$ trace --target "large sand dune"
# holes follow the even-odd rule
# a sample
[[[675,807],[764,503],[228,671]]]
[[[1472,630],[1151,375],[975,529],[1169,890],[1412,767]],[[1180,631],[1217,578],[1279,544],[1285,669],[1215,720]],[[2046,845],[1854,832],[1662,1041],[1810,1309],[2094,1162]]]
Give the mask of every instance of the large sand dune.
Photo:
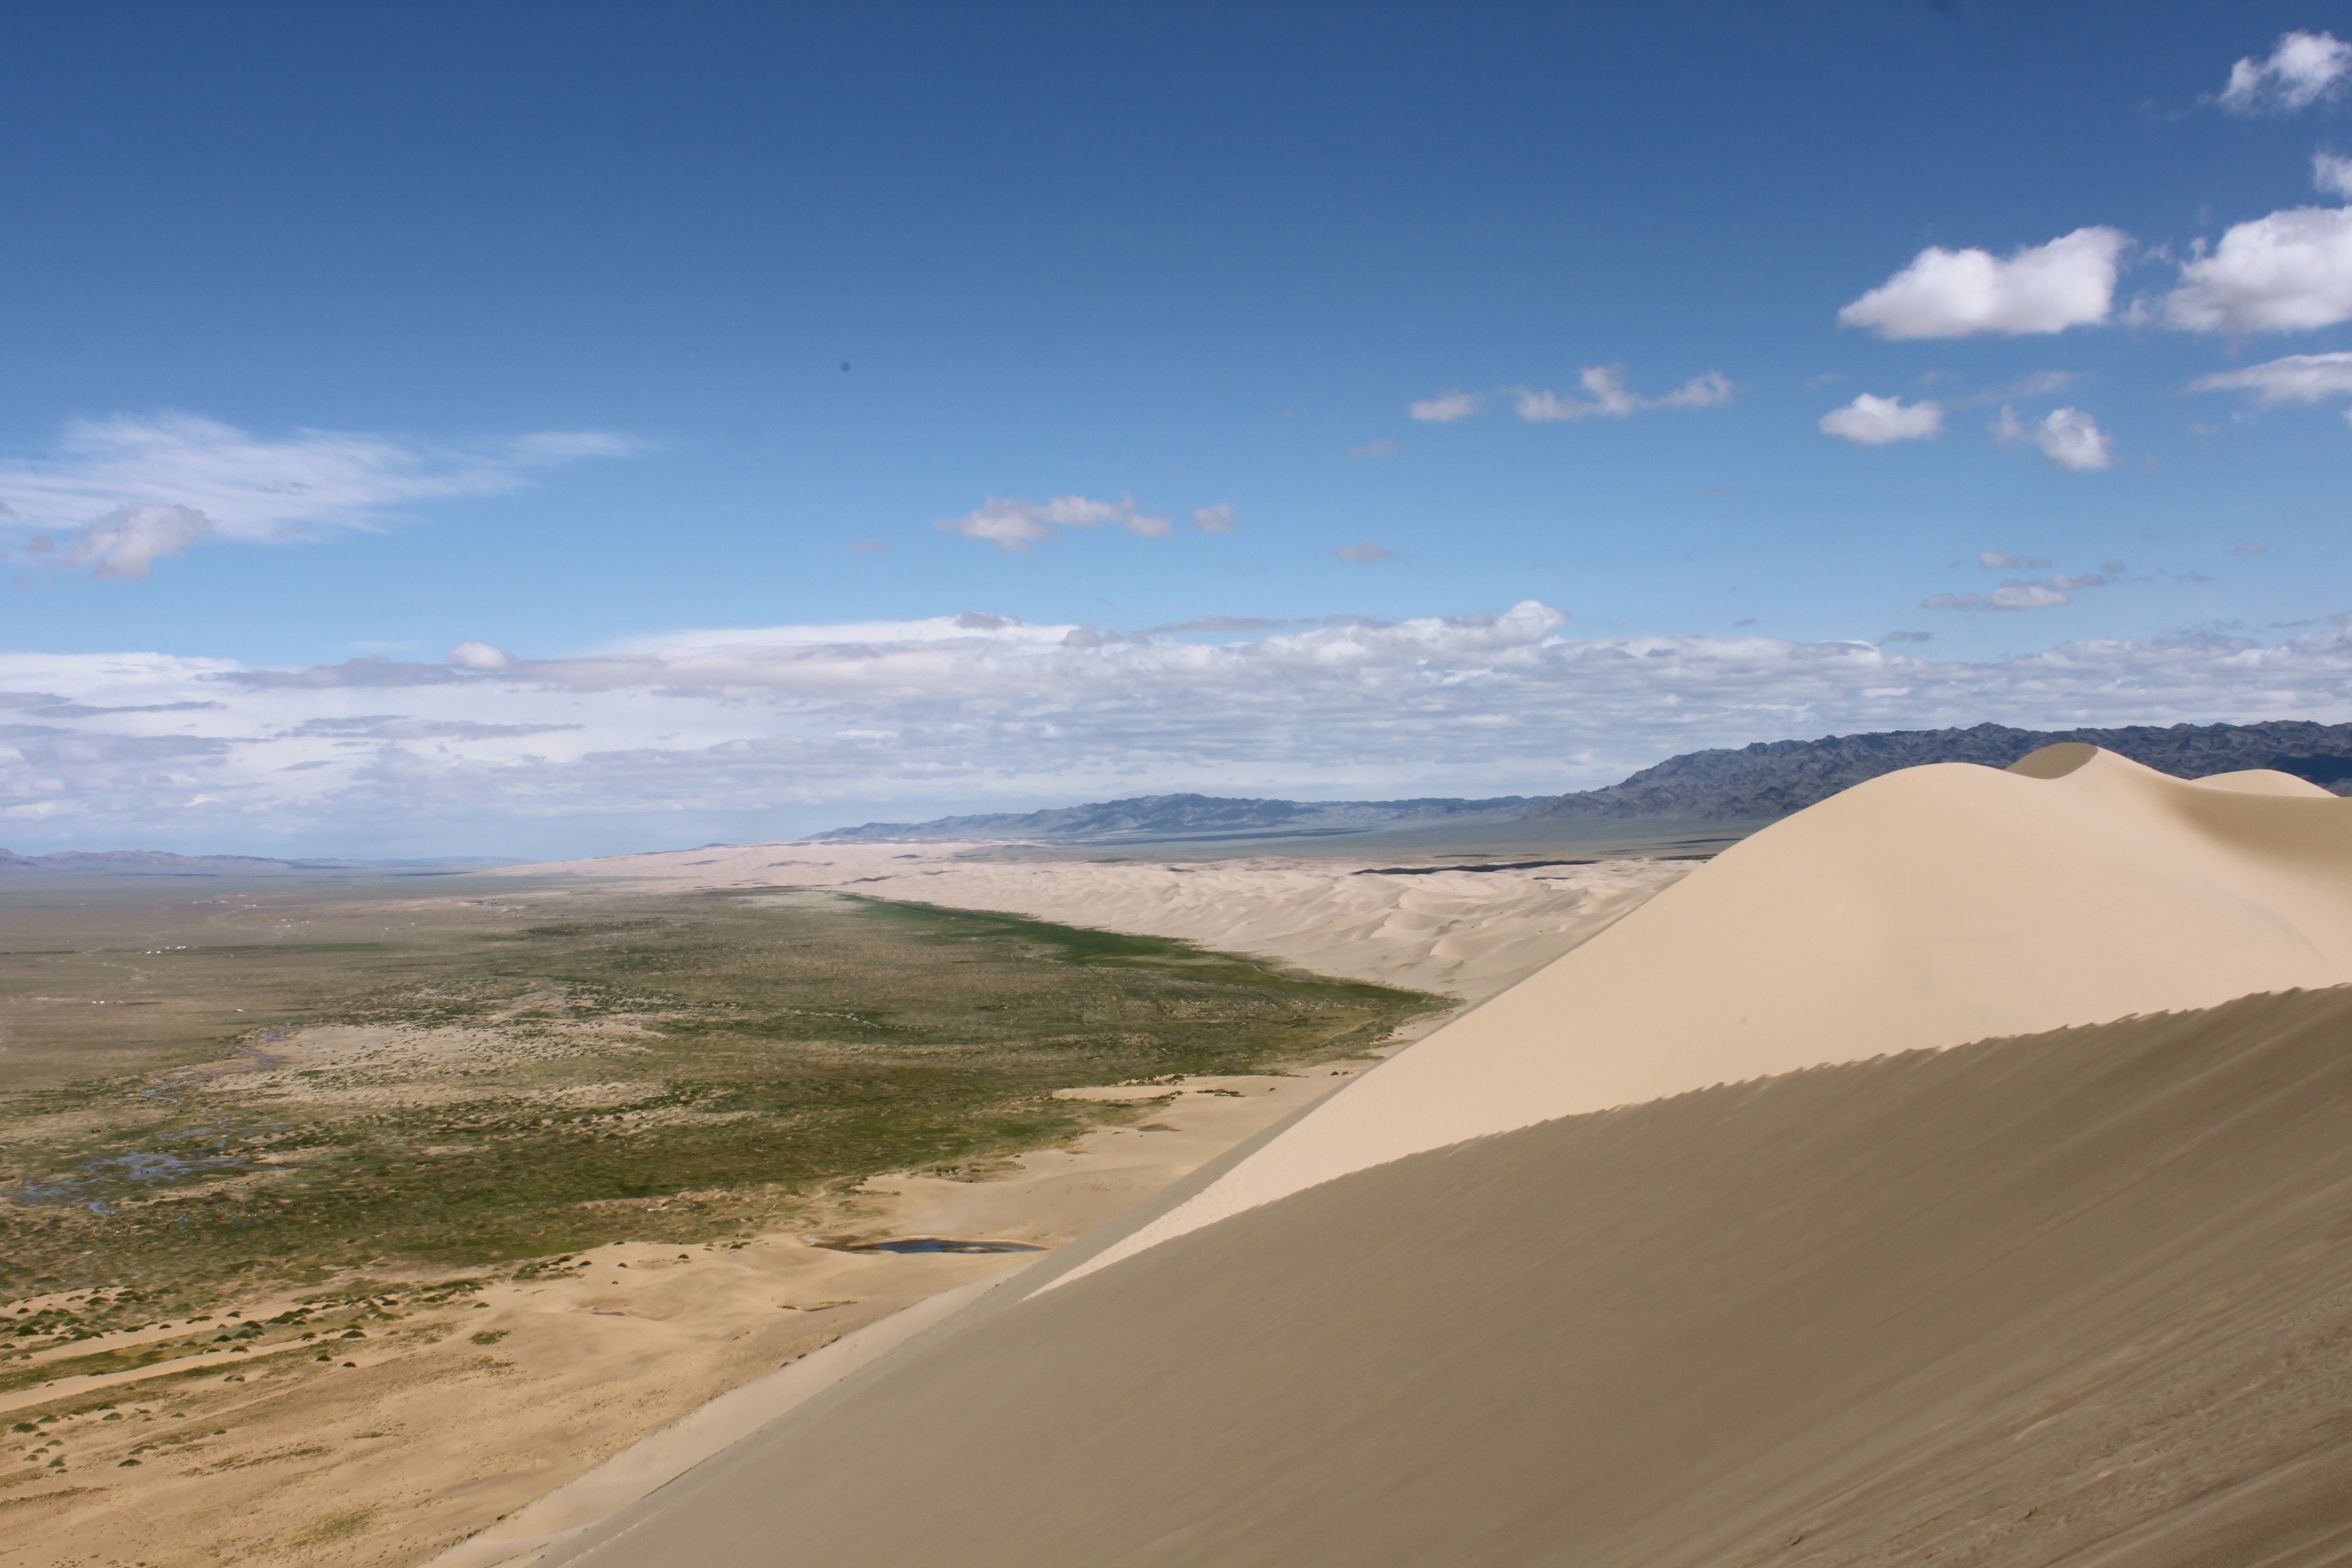
[[[1090,1239],[1029,1269],[614,1521],[541,1560],[608,1564],[1287,1564],[1996,1562],[2304,1563],[2352,1558],[2352,1259],[2338,1233],[2352,1190],[2352,994],[2317,989],[2352,983],[2352,805],[2278,773],[2183,783],[2087,747],[2053,747],[2010,770],[1930,766],[1874,781],[1762,833],[1536,975]]]
[[[2057,744],[2001,771],[1961,763],[1915,768],[1871,781],[1760,832],[1552,964],[1367,1076],[1181,1205],[1139,1227],[1085,1267],[1098,1267],[1170,1237],[1340,1174],[1417,1152],[1545,1120],[1814,1065],[2168,1010],[2204,1007],[2251,993],[2352,983],[2352,804],[2284,773],[2259,772],[2184,782],[2084,744]]]
[[[2352,1559],[2352,993],[2246,998],[2213,1010],[1816,1069],[1538,1125],[1412,1157],[1301,1192],[908,1348],[672,1485],[623,1521],[543,1562],[635,1568],[1570,1568],[1949,1563],[2120,1568],[2291,1568]]]

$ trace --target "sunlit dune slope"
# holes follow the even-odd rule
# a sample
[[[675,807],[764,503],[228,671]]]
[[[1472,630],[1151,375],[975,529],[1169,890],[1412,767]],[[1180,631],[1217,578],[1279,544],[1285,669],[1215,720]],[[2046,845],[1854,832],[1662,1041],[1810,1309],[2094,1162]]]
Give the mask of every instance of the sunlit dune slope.
[[[1829,1067],[1520,1128],[1352,1173],[1265,1205],[998,1311],[975,1311],[682,1479],[625,1518],[545,1561],[643,1568],[1652,1568],[1728,1564],[2311,1565],[2352,1554],[2352,990],[2250,997],[2207,1010]]]
[[[1559,1117],[1827,1062],[2218,1004],[2251,993],[2352,983],[2352,804],[2284,773],[2259,772],[2184,782],[2084,744],[2045,747],[2004,772],[1964,763],[1923,766],[1869,781],[1743,841],[1608,930],[1326,1101],[1200,1192],[1101,1250],[1087,1268],[1328,1178],[1430,1148]]]

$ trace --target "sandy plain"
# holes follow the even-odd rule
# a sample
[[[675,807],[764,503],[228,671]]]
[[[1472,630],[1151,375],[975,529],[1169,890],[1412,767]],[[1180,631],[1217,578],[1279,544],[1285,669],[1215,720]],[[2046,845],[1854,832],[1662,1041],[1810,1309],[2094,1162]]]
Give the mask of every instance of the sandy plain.
[[[0,1563],[415,1563],[489,1525],[724,1394],[922,1300],[1020,1266],[1035,1253],[897,1253],[838,1249],[892,1237],[980,1237],[1052,1249],[1098,1226],[1155,1190],[1343,1082],[1360,1064],[1335,1063],[1287,1075],[1220,1077],[1097,1091],[1137,1114],[1058,1148],[1020,1156],[1013,1169],[981,1183],[908,1175],[876,1180],[844,1196],[817,1227],[694,1247],[628,1242],[570,1256],[562,1265],[445,1294],[451,1273],[375,1271],[372,1293],[315,1316],[323,1335],[222,1350],[191,1370],[183,1363],[0,1394],[0,1419],[38,1411],[74,1411],[7,1436],[0,1517]],[[318,1289],[254,1298],[209,1316],[221,1325],[267,1321]],[[48,1354],[58,1360],[165,1338],[168,1331],[99,1337]],[[578,1524],[559,1507],[518,1521],[529,1536],[544,1518]],[[499,1561],[518,1549],[495,1545],[469,1560]]]

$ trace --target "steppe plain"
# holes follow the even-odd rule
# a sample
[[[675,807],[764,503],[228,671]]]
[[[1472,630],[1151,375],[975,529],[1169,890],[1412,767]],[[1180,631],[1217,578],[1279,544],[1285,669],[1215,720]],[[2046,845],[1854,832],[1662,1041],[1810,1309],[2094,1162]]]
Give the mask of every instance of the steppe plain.
[[[0,1563],[418,1563],[719,1395],[915,1301],[1002,1271],[1034,1252],[861,1249],[937,1238],[1046,1250],[1070,1240],[1615,921],[1689,867],[1644,858],[1458,868],[1318,857],[1078,858],[973,847],[761,846],[457,877],[18,887],[0,897],[2,1310],[16,1324],[0,1382]]]

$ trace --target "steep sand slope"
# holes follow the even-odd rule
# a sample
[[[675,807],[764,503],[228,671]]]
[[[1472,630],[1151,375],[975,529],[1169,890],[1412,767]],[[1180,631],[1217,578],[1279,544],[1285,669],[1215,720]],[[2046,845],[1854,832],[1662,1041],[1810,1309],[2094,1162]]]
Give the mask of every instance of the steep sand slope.
[[[620,1521],[541,1560],[609,1568],[1645,1568],[1935,1563],[2111,1568],[2303,1567],[2352,1556],[2352,992],[2251,997],[2212,1010],[1827,1068],[1523,1128],[1339,1177],[995,1312],[977,1309],[684,1478]]]
[[[1873,780],[1759,833],[1535,975],[1360,1079],[1198,1194],[1100,1252],[1087,1269],[1314,1184],[1417,1152],[1546,1120],[1817,1064],[2214,1004],[2255,992],[2352,983],[2352,804],[2285,774],[2251,772],[2198,783],[2178,780],[2086,745],[2049,746],[2003,772],[1962,763],[1920,767]]]

